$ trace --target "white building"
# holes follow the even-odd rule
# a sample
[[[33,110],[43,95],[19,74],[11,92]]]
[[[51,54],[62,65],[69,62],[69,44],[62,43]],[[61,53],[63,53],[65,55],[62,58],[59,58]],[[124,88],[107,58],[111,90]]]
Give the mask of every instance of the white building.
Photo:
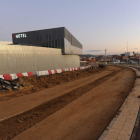
[[[129,56],[133,56],[133,53],[131,52],[125,52],[125,56],[128,57]]]

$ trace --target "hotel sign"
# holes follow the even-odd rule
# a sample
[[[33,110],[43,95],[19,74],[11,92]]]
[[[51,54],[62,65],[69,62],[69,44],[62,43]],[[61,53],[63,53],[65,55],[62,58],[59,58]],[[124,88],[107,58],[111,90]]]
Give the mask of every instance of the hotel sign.
[[[23,34],[18,34],[12,36],[15,38],[26,38],[27,37],[26,33],[21,33]]]

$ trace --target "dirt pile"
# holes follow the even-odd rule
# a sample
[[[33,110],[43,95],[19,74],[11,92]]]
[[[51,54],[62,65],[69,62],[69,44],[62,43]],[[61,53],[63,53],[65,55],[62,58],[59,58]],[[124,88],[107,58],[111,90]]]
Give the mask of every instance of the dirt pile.
[[[21,94],[22,93],[26,94],[31,93],[42,90],[42,89],[56,86],[57,85],[61,84],[78,79],[82,77],[84,77],[97,72],[104,70],[106,68],[98,68],[92,67],[86,70],[74,71],[68,71],[61,73],[59,73],[47,76],[41,76],[39,77],[34,75],[33,77],[27,77],[25,76],[15,80],[14,82],[21,85],[17,91],[11,89],[9,90],[5,93],[3,93],[2,88],[0,92],[0,97],[8,96],[11,95],[19,93]]]
[[[69,81],[70,81],[86,76],[90,74],[92,74],[99,71],[104,70],[100,68],[95,68],[91,67],[91,68],[87,70],[77,71],[68,71],[61,73],[59,73],[47,76],[43,76],[37,77],[38,76],[28,77],[23,77],[18,80],[22,79],[26,84],[27,85],[31,85],[29,84],[34,85],[32,86],[36,89],[39,88],[43,88],[43,87],[45,88],[52,87],[59,84],[65,83]]]

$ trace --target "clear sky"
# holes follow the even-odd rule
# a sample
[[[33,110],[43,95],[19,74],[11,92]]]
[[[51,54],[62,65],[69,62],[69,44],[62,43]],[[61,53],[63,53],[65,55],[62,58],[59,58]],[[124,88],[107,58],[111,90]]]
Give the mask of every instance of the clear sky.
[[[107,54],[118,54],[127,51],[127,46],[126,42],[128,42],[128,50],[131,51],[140,52],[140,0],[0,0],[0,41],[12,41],[12,33],[29,31],[43,29],[59,27],[66,27],[83,45],[83,53],[90,54],[103,54],[105,49],[107,49]]]

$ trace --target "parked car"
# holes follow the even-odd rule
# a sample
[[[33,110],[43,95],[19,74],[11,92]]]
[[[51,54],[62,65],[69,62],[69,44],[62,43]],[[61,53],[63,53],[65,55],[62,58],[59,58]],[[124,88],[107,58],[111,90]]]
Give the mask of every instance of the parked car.
[[[120,62],[121,64],[125,64],[125,62]]]
[[[133,61],[130,62],[133,64],[137,64],[137,62]]]

